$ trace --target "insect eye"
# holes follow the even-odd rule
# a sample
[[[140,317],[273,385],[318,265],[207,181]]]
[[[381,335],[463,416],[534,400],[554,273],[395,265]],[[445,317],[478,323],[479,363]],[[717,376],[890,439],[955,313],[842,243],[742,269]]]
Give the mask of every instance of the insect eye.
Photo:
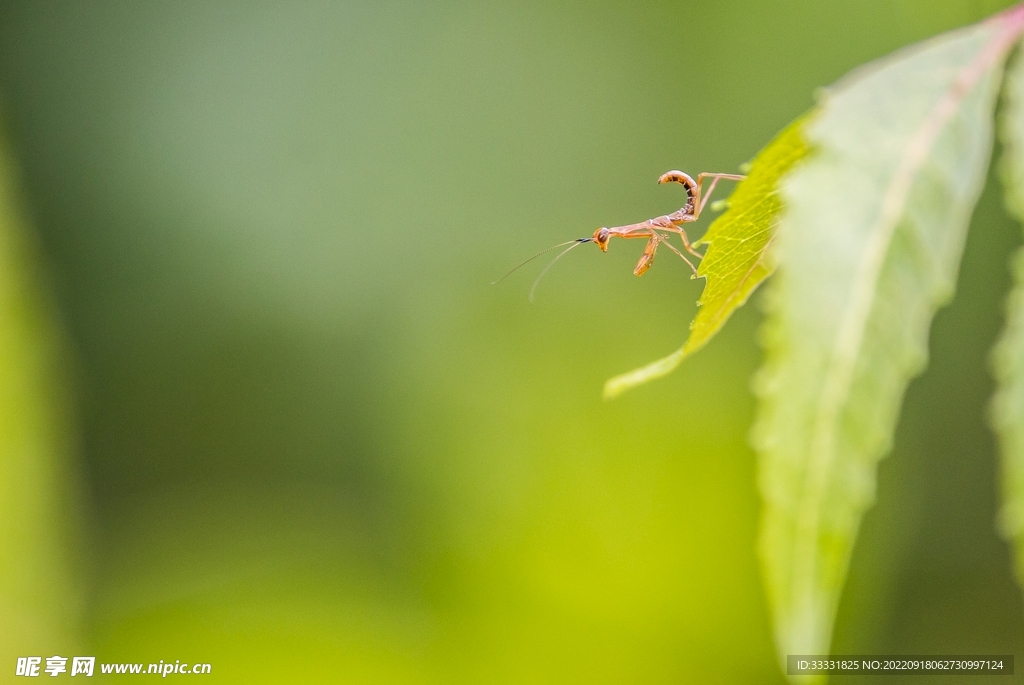
[[[602,228],[598,234],[598,242],[603,243],[608,241],[609,236],[609,232],[607,228]]]

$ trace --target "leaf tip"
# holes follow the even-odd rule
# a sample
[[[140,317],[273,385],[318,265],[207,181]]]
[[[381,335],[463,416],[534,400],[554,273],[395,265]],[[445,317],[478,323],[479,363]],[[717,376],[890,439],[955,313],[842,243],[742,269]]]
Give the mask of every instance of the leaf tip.
[[[678,366],[686,354],[685,348],[682,348],[673,353],[644,366],[614,377],[608,380],[604,385],[603,396],[604,400],[611,400],[626,391],[650,381],[668,374]]]

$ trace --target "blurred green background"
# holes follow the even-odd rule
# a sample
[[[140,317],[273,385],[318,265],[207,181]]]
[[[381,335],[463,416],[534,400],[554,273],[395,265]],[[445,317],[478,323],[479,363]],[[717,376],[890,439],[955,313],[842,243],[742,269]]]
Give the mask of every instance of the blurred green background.
[[[377,3],[125,2],[7,2],[0,9],[0,105],[18,200],[40,268],[26,277],[54,300],[70,401],[58,405],[53,462],[31,478],[9,475],[0,595],[20,596],[0,633],[0,682],[12,678],[16,655],[93,654],[101,662],[208,661],[214,670],[203,682],[502,683],[780,683],[755,551],[759,498],[747,433],[755,407],[747,385],[759,362],[756,306],[741,310],[712,344],[672,376],[607,404],[599,398],[604,379],[675,350],[683,341],[702,285],[669,253],[641,280],[630,275],[641,245],[615,243],[607,256],[585,245],[557,265],[529,305],[525,296],[540,264],[492,288],[488,282],[541,247],[679,208],[682,192],[653,183],[667,169],[732,172],[812,102],[813,91],[869,59],[1000,10],[1007,1],[952,1],[584,3],[420,3],[385,0]],[[1008,256],[1021,240],[991,183],[976,214],[956,301],[935,320],[930,369],[911,386],[893,454],[881,467],[878,505],[865,519],[839,616],[834,653],[1014,653],[1024,657],[1024,611],[1005,545],[994,532],[997,465],[985,411],[992,387],[985,358],[1001,324]],[[23,509],[11,492],[35,492]]]

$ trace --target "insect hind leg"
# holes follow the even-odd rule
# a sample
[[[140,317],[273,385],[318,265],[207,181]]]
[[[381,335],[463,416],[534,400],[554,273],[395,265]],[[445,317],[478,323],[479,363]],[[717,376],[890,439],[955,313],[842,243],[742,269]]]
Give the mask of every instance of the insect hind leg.
[[[660,241],[686,262],[693,272],[693,277],[696,278],[698,274],[697,269],[691,261],[679,250],[669,242],[667,238],[662,237]]]
[[[694,213],[695,218],[699,216],[714,190],[719,180],[731,180],[738,181],[746,179],[745,175],[718,173],[702,173],[697,176],[697,194],[700,199]],[[701,198],[702,192],[701,193],[702,184],[705,178],[711,178],[713,179],[706,193]]]
[[[701,259],[705,256],[702,253],[697,251],[692,245],[685,230],[681,226],[676,224],[668,217],[660,217],[649,221],[657,230],[668,231],[680,235],[682,241],[687,252]]]

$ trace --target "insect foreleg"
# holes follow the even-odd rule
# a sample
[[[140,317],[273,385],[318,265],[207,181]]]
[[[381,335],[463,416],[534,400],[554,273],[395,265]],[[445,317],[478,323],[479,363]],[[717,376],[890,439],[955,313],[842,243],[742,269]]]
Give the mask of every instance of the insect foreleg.
[[[653,263],[657,248],[663,238],[652,229],[650,232],[650,237],[640,258],[633,272],[635,276],[640,276],[648,270]]]

